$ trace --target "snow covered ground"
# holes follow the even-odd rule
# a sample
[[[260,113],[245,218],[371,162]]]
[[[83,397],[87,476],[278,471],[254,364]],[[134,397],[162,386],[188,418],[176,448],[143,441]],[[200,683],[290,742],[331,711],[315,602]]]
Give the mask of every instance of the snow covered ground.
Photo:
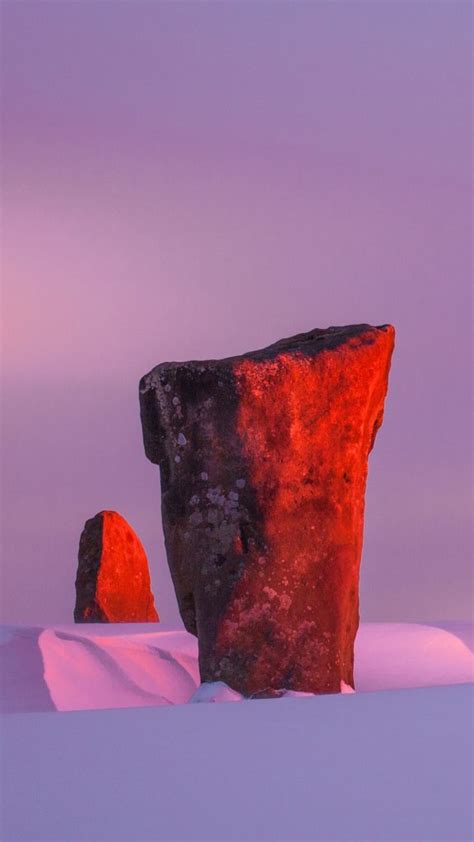
[[[1,710],[5,712],[90,709],[181,704],[189,701],[199,686],[196,639],[183,630],[163,630],[159,624],[136,626],[90,624],[50,628],[4,627],[0,641],[0,666],[2,677]],[[443,628],[414,624],[362,624],[356,641],[355,670],[357,692],[472,682],[474,673],[474,658],[469,636],[473,628],[466,624],[450,624]],[[223,698],[234,698],[231,693]]]
[[[209,842],[273,840],[309,840],[359,842],[467,842],[473,838],[470,821],[472,785],[472,694],[469,685],[304,698],[288,698],[219,705],[204,704],[121,710],[15,714],[4,717],[3,837],[4,842],[150,842],[154,840],[205,840]]]
[[[175,840],[216,842],[272,840],[334,842],[470,842],[472,838],[473,731],[472,658],[468,626],[449,624],[442,628],[419,625],[371,624],[362,626],[357,643],[356,694],[246,701],[235,704],[184,704],[197,690],[196,642],[184,632],[149,627],[70,626],[51,629],[11,628],[3,629],[2,736],[2,842],[171,842]],[[203,688],[197,697],[219,695],[219,688]]]

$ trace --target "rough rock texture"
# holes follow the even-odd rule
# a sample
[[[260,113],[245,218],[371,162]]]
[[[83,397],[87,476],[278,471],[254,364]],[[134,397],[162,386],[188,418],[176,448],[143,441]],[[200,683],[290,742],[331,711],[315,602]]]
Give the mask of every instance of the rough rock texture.
[[[362,544],[367,458],[382,420],[394,334],[392,326],[357,325],[316,330],[277,342],[266,349],[223,360],[162,363],[140,380],[141,415],[146,455],[161,468],[163,526],[169,564],[185,628],[198,635],[201,681],[222,681],[246,695],[269,693],[282,688],[312,692],[340,692],[341,682],[353,686],[353,649],[359,618],[359,572]]]
[[[159,617],[155,609],[146,554],[138,537],[124,518],[115,511],[102,511],[87,521],[80,539],[76,585],[76,604],[74,612],[74,622],[159,622]]]

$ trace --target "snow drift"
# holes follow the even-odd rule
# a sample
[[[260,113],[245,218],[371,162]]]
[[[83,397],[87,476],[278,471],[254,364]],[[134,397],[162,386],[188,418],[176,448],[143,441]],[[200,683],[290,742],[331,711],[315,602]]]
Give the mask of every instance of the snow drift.
[[[242,698],[229,688],[215,686],[200,688],[196,639],[183,630],[162,630],[162,626],[138,625],[91,625],[48,628],[3,627],[0,649],[2,682],[1,709],[6,713],[53,710],[66,711],[88,709],[139,707],[182,704],[191,701],[230,701]],[[357,692],[466,683],[473,681],[474,659],[469,643],[471,628],[468,624],[445,624],[444,628],[426,625],[369,623],[361,625],[356,641],[355,670]]]
[[[356,646],[356,694],[319,696],[287,694],[282,699],[228,704],[207,704],[241,699],[227,685],[199,685],[196,640],[184,632],[149,627],[105,626],[3,629],[1,646],[3,718],[2,839],[12,842],[184,842],[285,842],[414,842],[465,842],[472,838],[472,693],[472,662],[468,626],[435,627],[419,625],[371,624],[361,626]],[[404,689],[424,684],[457,684]]]

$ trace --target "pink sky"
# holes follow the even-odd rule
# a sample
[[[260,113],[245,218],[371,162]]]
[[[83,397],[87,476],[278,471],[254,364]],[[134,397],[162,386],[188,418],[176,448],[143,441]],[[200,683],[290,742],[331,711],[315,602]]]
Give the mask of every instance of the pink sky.
[[[147,2],[3,2],[3,448],[3,621],[57,623],[72,620],[78,540],[84,521],[102,508],[118,509],[135,527],[148,551],[157,607],[165,622],[178,617],[162,543],[158,471],[143,456],[136,389],[140,376],[161,360],[233,355],[314,327],[359,322],[394,323],[398,335],[384,424],[371,457],[362,581],[362,615],[365,620],[469,618],[471,585],[470,284],[471,7],[469,3]]]

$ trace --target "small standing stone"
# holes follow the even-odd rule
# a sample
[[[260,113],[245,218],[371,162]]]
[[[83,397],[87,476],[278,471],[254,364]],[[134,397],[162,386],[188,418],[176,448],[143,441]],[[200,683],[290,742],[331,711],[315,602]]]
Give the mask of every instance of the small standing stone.
[[[76,603],[74,613],[75,622],[117,623],[124,622],[158,622],[159,618],[154,603],[146,554],[138,537],[124,518],[115,511],[102,511],[87,521],[80,539],[76,585]]]

